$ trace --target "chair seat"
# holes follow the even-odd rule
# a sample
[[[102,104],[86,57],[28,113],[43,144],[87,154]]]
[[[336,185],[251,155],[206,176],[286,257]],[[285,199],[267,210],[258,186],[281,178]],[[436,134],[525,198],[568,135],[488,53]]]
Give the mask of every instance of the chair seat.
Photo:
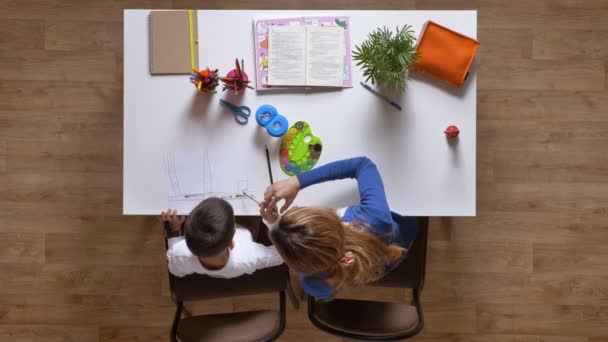
[[[221,342],[231,341],[238,342],[247,342],[260,340],[267,336],[271,335],[275,330],[279,328],[280,320],[279,312],[263,310],[265,311],[253,311],[188,317],[181,320],[178,328],[177,335],[180,341],[185,342],[212,342],[216,341]]]
[[[338,299],[328,302],[315,302],[315,308],[316,318],[326,325],[335,329],[353,334],[372,336],[384,336],[404,333],[417,327],[419,322],[418,314],[415,306],[407,304],[357,300]]]

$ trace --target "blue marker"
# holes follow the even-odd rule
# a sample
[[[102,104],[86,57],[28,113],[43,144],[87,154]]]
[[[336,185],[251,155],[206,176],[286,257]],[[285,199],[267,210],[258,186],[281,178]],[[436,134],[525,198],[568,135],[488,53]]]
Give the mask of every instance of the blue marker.
[[[379,97],[388,103],[396,108],[401,111],[402,109],[402,107],[398,104],[395,102],[391,100],[386,96],[380,93],[373,89],[368,85],[362,82],[359,83],[366,89]]]

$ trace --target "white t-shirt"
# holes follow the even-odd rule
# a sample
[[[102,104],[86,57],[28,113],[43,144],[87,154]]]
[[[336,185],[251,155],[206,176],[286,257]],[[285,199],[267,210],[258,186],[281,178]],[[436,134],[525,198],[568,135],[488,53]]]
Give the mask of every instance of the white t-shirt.
[[[183,236],[168,239],[168,246],[167,255],[169,271],[174,275],[180,277],[194,273],[203,274],[220,278],[232,278],[240,276],[244,274],[251,274],[258,269],[279,265],[283,262],[274,246],[265,246],[253,241],[252,236],[250,231],[237,225],[236,233],[233,239],[234,243],[234,247],[229,250],[229,257],[227,263],[222,269],[216,270],[208,270],[201,264],[197,256],[193,255],[189,249]]]

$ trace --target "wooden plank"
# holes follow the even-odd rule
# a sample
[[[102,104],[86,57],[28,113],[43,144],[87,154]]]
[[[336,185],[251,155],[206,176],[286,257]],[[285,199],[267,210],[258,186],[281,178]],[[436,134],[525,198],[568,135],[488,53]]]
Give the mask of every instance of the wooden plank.
[[[608,23],[605,19],[608,15],[608,9],[578,8],[571,8],[566,11],[563,8],[548,6],[544,9],[532,6],[523,7],[519,6],[511,6],[503,8],[497,7],[481,9],[478,22],[478,29],[495,28],[516,28],[553,29],[562,29],[564,28],[582,30],[604,30],[608,29]],[[545,2],[550,4],[550,0]]]
[[[526,212],[559,212],[570,213],[574,215],[584,212],[591,214],[605,215],[608,207],[608,199],[606,195],[608,191],[608,184],[602,183],[504,183],[486,184],[478,189],[478,211],[505,211],[517,213]]]
[[[121,25],[109,22],[80,21],[50,20],[46,23],[44,39],[44,47],[48,50],[79,50],[112,51],[122,56],[123,42],[123,31]]]
[[[520,182],[524,180],[528,182],[584,182],[589,183],[602,182],[608,178],[608,168],[604,167],[608,164],[608,150],[592,150],[584,154],[580,153],[586,146],[576,143],[570,145],[566,142],[561,141],[557,143],[547,142],[547,148],[561,149],[557,151],[541,151],[520,149],[511,151],[492,151],[480,152],[484,155],[489,152],[492,164],[491,179],[479,179],[479,182]],[[597,146],[601,145],[605,139],[597,139]],[[593,144],[593,140],[589,139],[588,145]],[[561,151],[563,145],[568,151]],[[481,156],[482,161],[489,157]]]
[[[500,2],[496,2],[492,0],[416,0],[416,10],[480,10],[481,14],[483,10],[497,8],[504,9],[502,8],[514,7],[522,9],[546,9],[546,4],[541,0],[537,1],[513,0],[508,3]]]
[[[157,234],[139,235],[125,234],[109,235],[103,232],[83,234],[46,234],[46,246],[45,255],[47,263],[53,263],[64,264],[68,263],[82,265],[90,264],[99,265],[122,265],[155,266],[165,262],[165,252],[164,243]]]
[[[21,140],[8,140],[7,145],[7,171],[12,172],[36,171],[42,168],[50,172],[92,172],[100,174],[109,173],[117,173],[121,171],[122,149],[122,141],[111,140],[101,141],[84,140],[73,139],[66,141],[43,141]]]
[[[175,306],[169,297],[151,296],[136,296],[82,295],[66,295],[62,293],[52,294],[32,294],[25,296],[19,296],[4,294],[0,294],[0,324],[35,324],[68,325],[134,326],[155,327],[165,327],[172,321]]]
[[[424,292],[425,301],[440,303],[451,302],[479,303],[514,304],[563,304],[608,305],[608,292],[605,285],[608,281],[608,276],[602,275],[585,275],[576,273],[566,274],[550,274],[507,273],[502,272],[480,273],[472,272],[464,273],[442,272],[432,272],[427,274]]]
[[[415,341],[580,342],[606,342],[606,271],[596,258],[605,258],[606,224],[605,150],[608,115],[608,63],[604,41],[608,28],[606,0],[551,0],[498,2],[491,0],[346,1],[326,2],[298,0],[284,3],[241,0],[230,2],[211,0],[201,5],[210,8],[395,9],[478,9],[480,49],[478,56],[478,181],[478,218],[431,219],[428,276],[423,297],[427,326]],[[60,80],[30,82],[36,75],[21,62],[22,73],[4,67],[0,92],[0,188],[7,190],[0,199],[2,234],[50,234],[57,242],[51,249],[60,264],[44,264],[44,239],[37,254],[18,257],[30,243],[22,242],[19,251],[0,257],[4,272],[0,294],[0,340],[85,341],[98,340],[87,331],[98,331],[101,341],[164,341],[175,309],[168,296],[162,230],[155,217],[123,217],[119,200],[122,146],[122,8],[200,7],[201,3],[189,0],[152,2],[148,0],[85,2],[73,0],[4,0],[0,6],[0,49],[8,62],[20,56],[31,61],[32,50],[49,49],[38,63],[44,66],[75,50],[73,61],[41,76]],[[307,319],[305,306],[296,312],[288,306],[288,324],[281,341],[340,341],[314,328]],[[225,300],[192,306],[196,310],[223,312],[276,304],[263,296]],[[96,53],[109,55],[103,67],[114,65],[114,74],[94,75],[111,81],[85,86],[79,81],[67,81],[92,62]],[[519,254],[530,261],[498,260],[509,247],[516,253],[524,247]],[[515,311],[511,316],[487,307],[512,305]],[[102,200],[84,197],[87,189],[100,193]],[[59,250],[61,246],[79,249],[72,254]],[[161,294],[153,277],[154,272],[160,276]],[[398,294],[380,293],[378,298],[395,298]],[[28,78],[24,81],[8,81],[6,76]],[[94,239],[102,239],[99,247],[94,246]]]
[[[593,275],[608,275],[608,246],[606,246],[605,240],[589,241],[587,243],[571,244],[559,244],[536,243],[533,245],[534,259],[534,273],[543,273],[567,274],[571,273]]]
[[[477,331],[483,333],[554,335],[558,336],[569,335],[577,336],[599,335],[608,335],[608,327],[605,323],[608,316],[608,306],[531,304],[525,305],[503,304],[477,304]]]
[[[3,32],[0,36],[0,49],[3,50],[14,51],[22,49],[44,49],[44,22],[41,20],[18,20],[6,19],[4,20],[0,20],[0,32]]]
[[[420,334],[416,336],[413,340],[417,342],[588,342],[587,337],[579,336],[550,336],[528,335],[478,334],[443,334],[427,333],[423,330]]]
[[[474,333],[476,329],[475,305],[471,303],[426,303],[423,298],[423,303],[425,322],[424,331],[431,333]]]
[[[427,255],[427,272],[503,272],[507,273],[518,272],[532,272],[532,244],[525,242],[502,242],[452,241],[429,241],[429,249]]]
[[[1,129],[5,139],[18,140],[49,141],[75,142],[80,143],[84,140],[92,140],[91,144],[103,139],[112,141],[111,137],[121,141],[123,131],[122,128],[123,118],[122,113],[117,112],[107,113],[74,113],[39,111],[34,111],[27,110],[23,111],[4,111],[0,113],[7,120]]]
[[[54,201],[79,203],[91,205],[113,203],[119,204],[122,199],[120,192],[122,181],[122,177],[118,174],[114,174],[90,172],[50,172],[42,175],[35,172],[7,172],[4,177],[7,183],[5,190],[5,199],[14,202],[21,202]]]
[[[487,29],[478,31],[477,39],[481,42],[476,58],[481,64],[486,60],[499,60],[506,57],[520,59],[532,57],[532,48],[533,34],[531,29]]]
[[[306,329],[291,328],[288,324],[288,328],[284,332],[279,338],[278,341],[303,342],[342,342],[346,340],[340,338],[336,336],[331,335],[320,330],[312,326]]]
[[[581,91],[604,90],[605,74],[604,62],[596,60],[537,60],[509,58],[500,60],[494,59],[487,60],[477,65],[478,85],[479,89],[514,90],[558,90]]]
[[[582,211],[576,213],[558,212],[533,212],[485,211],[474,218],[455,218],[451,219],[453,227],[451,236],[451,240],[498,241],[519,241],[564,244],[571,244],[586,243],[590,241],[601,241],[605,239],[608,225],[603,215]]]
[[[1,265],[4,272],[0,272],[0,281],[3,285],[2,293],[7,294],[54,294],[61,293],[68,294],[135,295],[160,295],[161,280],[165,275],[160,273],[160,268],[153,266],[94,265],[58,264],[27,264],[5,263]]]
[[[594,336],[589,338],[589,342],[608,342],[608,337]]]
[[[510,121],[494,120],[484,120],[479,122],[478,135],[479,141],[483,143],[486,148],[480,152],[485,154],[494,152],[515,151],[522,153],[529,152],[533,153],[540,152],[566,152],[578,153],[582,150],[600,155],[604,150],[594,148],[608,143],[608,121],[590,122],[574,120],[568,122],[564,121],[550,122],[531,120]],[[496,153],[495,158],[501,157]]]
[[[3,80],[0,84],[0,110],[15,111],[24,110],[58,112],[75,112],[82,113],[93,112],[98,113],[103,112],[107,113],[111,112],[122,113],[122,85],[114,83],[99,83],[87,84],[80,82],[54,81],[41,81],[37,82],[25,81],[7,81]]]
[[[279,297],[278,293],[268,293],[264,294],[241,296],[231,298],[232,304],[232,311],[237,312],[259,310],[278,310],[279,306]]]
[[[608,31],[578,30],[562,29],[560,30],[535,30],[532,47],[532,57],[536,59],[587,59],[591,58],[596,59],[608,59]]]
[[[608,90],[608,60],[605,64],[605,71],[606,69],[605,76],[605,90]]]
[[[0,139],[0,173],[3,174],[6,172],[7,168],[7,141],[5,138],[1,138],[3,139]]]
[[[0,221],[4,224],[3,231],[7,232],[50,233],[57,233],[70,234],[74,233],[83,234],[104,232],[110,236],[126,235],[143,236],[153,235],[162,242],[163,237],[162,226],[157,217],[147,216],[122,216],[121,207],[118,203],[97,207],[89,206],[73,207],[73,203],[40,201],[34,202],[18,202],[0,201]]]
[[[452,219],[448,217],[430,217],[429,220],[428,235],[428,239],[431,241],[447,241],[451,239],[451,236],[453,227],[452,223]]]
[[[321,10],[349,9],[364,10],[382,10],[413,9],[415,0],[387,0],[380,2],[375,2],[367,0],[337,0],[330,2],[321,1],[299,0],[285,1],[281,2],[279,6],[271,1],[263,1],[253,2],[249,0],[235,0],[230,2],[219,0],[206,0],[203,5],[195,0],[172,0],[173,8],[179,9],[198,8],[203,7],[207,9],[230,9],[234,10],[241,9],[255,9],[259,10],[266,9],[273,10],[277,9],[290,10],[295,10],[299,9],[304,10],[312,9]]]
[[[229,297],[223,297],[225,298],[220,298],[198,301],[191,301],[184,303],[189,312],[193,315],[200,315],[215,314],[233,312],[233,298]]]
[[[44,255],[45,243],[43,234],[31,233],[12,233],[2,231],[0,234],[0,256],[0,263],[20,263],[24,264],[31,263],[36,264],[44,262]]]
[[[515,121],[526,120],[534,120],[538,122],[573,121],[579,122],[590,121],[607,121],[608,117],[604,113],[604,109],[608,107],[608,92],[535,91],[507,90],[490,90],[479,88],[478,93],[478,118],[481,126],[486,120],[511,120]]]
[[[608,9],[608,3],[604,0],[583,0],[585,1],[577,0],[546,0],[546,6],[551,8],[562,9],[574,9],[578,8],[589,9]]]
[[[98,328],[93,325],[86,325],[82,326],[74,325],[31,325],[27,324],[19,325],[6,325],[2,324],[0,327],[0,340],[15,342],[29,342],[33,341],[40,342],[98,342]]]
[[[83,82],[82,86],[86,87],[93,82],[112,82],[117,80],[117,65],[114,53],[102,51],[50,51],[28,50],[13,50],[9,51],[0,49],[0,73],[4,80],[53,81],[78,81]]]
[[[603,0],[580,1],[576,0],[545,0],[529,1],[521,0],[505,2],[498,2],[490,0],[416,0],[416,9],[439,10],[452,10],[457,9],[478,10],[478,26],[480,30],[502,28],[514,29],[531,28],[551,28],[562,29],[566,27],[570,29],[606,29],[605,19],[608,8]]]
[[[125,327],[105,326],[99,327],[99,342],[167,342],[170,332],[170,327],[168,323],[166,327],[149,327],[133,326]]]
[[[2,6],[7,9],[0,12],[0,18],[16,18],[51,19],[57,20],[62,19],[72,20],[85,18],[91,21],[103,21],[121,23],[123,19],[123,9],[127,9],[131,8],[142,9],[156,8],[165,9],[171,8],[171,0],[113,0],[97,2],[83,2],[76,0],[2,0]]]

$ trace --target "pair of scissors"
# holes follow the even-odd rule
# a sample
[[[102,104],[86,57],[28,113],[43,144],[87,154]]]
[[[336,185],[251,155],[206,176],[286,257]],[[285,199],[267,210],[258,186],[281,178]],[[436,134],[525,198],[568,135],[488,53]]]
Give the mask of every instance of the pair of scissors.
[[[240,124],[244,125],[248,123],[249,116],[251,115],[251,110],[249,107],[245,106],[237,106],[225,100],[221,99],[220,98],[220,102],[223,106],[224,105],[233,111],[235,117],[235,121]]]

